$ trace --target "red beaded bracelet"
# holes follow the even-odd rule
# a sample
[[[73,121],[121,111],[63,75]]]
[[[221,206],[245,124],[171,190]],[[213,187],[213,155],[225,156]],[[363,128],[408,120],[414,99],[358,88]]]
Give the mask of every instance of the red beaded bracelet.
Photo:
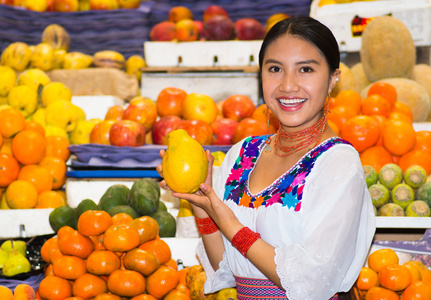
[[[252,245],[256,240],[260,238],[260,234],[258,233],[253,232],[252,230],[247,227],[244,227],[238,231],[234,236],[232,239],[232,244],[245,258],[247,253],[247,252]]]
[[[211,234],[218,231],[219,229],[217,225],[214,222],[211,217],[203,218],[200,219],[200,218],[195,217],[195,218],[197,225],[198,230],[202,235],[206,235]]]

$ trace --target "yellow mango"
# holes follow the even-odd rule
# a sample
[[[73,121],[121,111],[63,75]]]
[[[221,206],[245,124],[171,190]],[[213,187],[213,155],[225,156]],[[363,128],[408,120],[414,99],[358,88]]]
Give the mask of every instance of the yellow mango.
[[[176,129],[178,130],[171,131],[168,136],[168,147],[162,161],[162,166],[163,176],[168,186],[175,192],[190,193],[194,193],[199,189],[199,185],[205,181],[208,171],[208,162],[205,151],[201,145],[196,140],[189,136],[187,132],[183,129]]]

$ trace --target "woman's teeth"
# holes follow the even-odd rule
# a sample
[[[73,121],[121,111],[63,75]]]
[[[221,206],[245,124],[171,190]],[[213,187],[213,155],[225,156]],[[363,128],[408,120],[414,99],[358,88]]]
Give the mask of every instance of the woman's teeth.
[[[279,102],[284,106],[294,106],[302,103],[306,101],[307,100],[303,98],[301,99],[279,99]]]

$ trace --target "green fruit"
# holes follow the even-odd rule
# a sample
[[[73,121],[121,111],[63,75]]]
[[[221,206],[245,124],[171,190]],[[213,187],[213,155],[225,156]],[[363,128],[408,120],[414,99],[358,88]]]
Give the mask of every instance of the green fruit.
[[[377,183],[378,179],[378,174],[374,167],[367,165],[363,166],[366,182],[367,183],[367,187],[369,187],[372,185]]]
[[[31,265],[28,259],[17,250],[13,249],[9,252],[7,260],[4,262],[3,271],[3,275],[9,277],[24,273],[27,273],[31,271]]]
[[[426,182],[427,176],[426,170],[422,167],[418,165],[413,165],[405,170],[404,175],[404,182],[413,188],[417,188]]]
[[[386,186],[390,190],[398,184],[402,182],[403,180],[403,173],[401,168],[397,165],[393,163],[391,163],[383,166],[380,170],[378,175],[379,183],[380,183]]]
[[[77,221],[77,213],[75,209],[68,206],[64,206],[56,208],[50,213],[49,218],[49,222],[52,229],[57,233],[59,229],[64,226],[69,226],[75,229],[76,229]]]
[[[415,200],[408,205],[406,209],[406,216],[411,217],[429,217],[431,213],[430,207],[428,205],[425,201],[419,200]]]
[[[379,208],[385,204],[389,202],[390,194],[390,193],[387,187],[379,183],[377,183],[372,185],[368,188],[372,201],[373,205],[377,208]]]
[[[158,206],[157,211],[167,211],[167,209],[166,205],[163,201],[159,201],[159,205]]]
[[[1,249],[7,252],[8,253],[13,249],[18,250],[23,256],[27,256],[27,244],[25,241],[21,240],[5,240],[1,245]]]
[[[100,208],[93,200],[89,199],[83,199],[78,205],[76,209],[78,220],[82,213],[83,213],[88,210],[100,210]]]
[[[431,206],[431,181],[423,184],[416,190],[416,199],[425,201],[428,205],[429,206]]]
[[[107,212],[109,212],[111,208],[121,205],[128,205],[129,203],[129,198],[130,190],[127,186],[120,184],[116,184],[109,187],[102,196],[98,204],[100,208],[101,209]]]
[[[154,184],[154,180],[148,178],[144,178],[138,180],[134,182],[130,191],[130,196],[129,198],[130,202],[130,206],[141,216],[145,215],[149,215],[157,211],[159,206],[160,198],[160,188],[158,185]]]
[[[150,215],[150,217],[154,218],[157,222],[159,226],[159,236],[162,237],[175,237],[176,231],[176,221],[175,219],[169,212],[165,211],[158,211]]]
[[[404,216],[404,211],[402,207],[397,204],[393,203],[388,203],[384,205],[378,210],[378,216]]]
[[[404,209],[406,209],[409,204],[414,201],[415,197],[414,194],[414,190],[408,185],[404,183],[402,183],[397,185],[392,189],[391,194],[392,202],[399,205]]]
[[[125,213],[129,215],[134,219],[139,217],[138,213],[131,207],[127,205],[118,205],[120,206],[116,206],[110,209],[108,213],[112,216],[113,216],[118,213]]]

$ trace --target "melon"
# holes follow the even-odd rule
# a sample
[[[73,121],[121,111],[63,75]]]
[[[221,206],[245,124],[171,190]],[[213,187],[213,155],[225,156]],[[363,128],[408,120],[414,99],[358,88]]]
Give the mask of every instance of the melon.
[[[426,64],[418,64],[414,66],[412,79],[417,82],[424,87],[427,91],[430,98],[431,100],[431,66]],[[431,121],[431,109],[430,112],[426,121]]]
[[[366,87],[372,83],[373,82],[369,81],[364,71],[363,66],[361,62],[358,62],[350,68],[353,73],[356,77],[358,86],[359,86],[359,91],[363,90]]]
[[[353,90],[357,92],[360,92],[359,86],[355,75],[349,67],[345,64],[341,62],[339,68],[341,72],[340,73],[339,80],[332,91],[331,92],[331,97],[335,97],[339,94],[338,93],[344,90]]]
[[[416,63],[416,49],[410,32],[406,25],[401,21],[391,16],[383,16],[372,19],[363,32],[362,36],[360,52],[360,58],[363,65],[364,71],[368,79],[373,82],[386,78],[402,77],[403,78],[412,78],[413,69]]]
[[[429,95],[425,88],[417,82],[413,80],[405,78],[385,78],[387,79],[378,80],[384,82],[391,84],[396,88],[397,94],[397,101],[408,105],[412,112],[413,116],[413,122],[422,122],[427,120],[429,113],[431,109],[431,100]],[[362,97],[366,97],[370,85],[364,89],[360,93]]]

